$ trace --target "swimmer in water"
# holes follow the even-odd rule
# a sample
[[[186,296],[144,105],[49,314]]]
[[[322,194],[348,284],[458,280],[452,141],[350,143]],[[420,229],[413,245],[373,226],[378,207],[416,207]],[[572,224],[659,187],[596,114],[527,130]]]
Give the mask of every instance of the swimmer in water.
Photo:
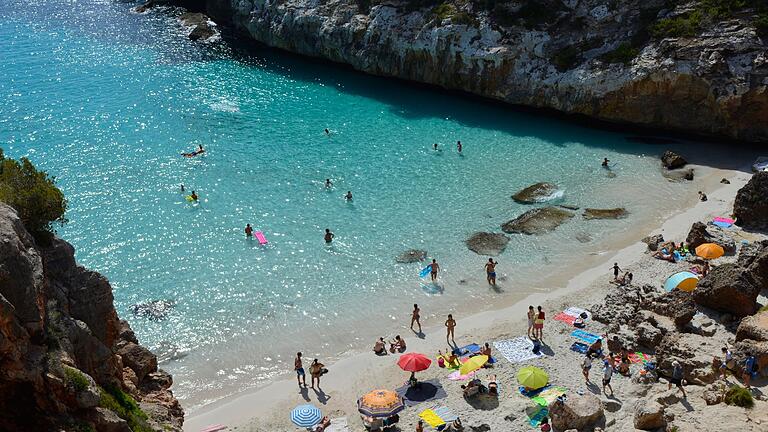
[[[348,191],[345,196],[345,200],[350,201],[352,201],[353,197],[351,191]]]
[[[458,153],[462,154],[462,146],[461,141],[457,141],[457,147]]]
[[[250,224],[246,224],[245,230],[246,237],[250,238],[251,237],[252,237],[253,230]]]
[[[205,150],[201,144],[198,147],[198,151],[195,153],[201,153],[205,152]]]
[[[327,244],[331,244],[335,235],[328,229],[326,229],[325,232],[324,239],[326,243]]]
[[[325,134],[329,136],[330,134],[330,132],[328,128],[325,128],[324,131]]]
[[[331,181],[329,180],[331,179],[326,179],[325,182],[325,187],[327,188],[331,188],[333,185]]]
[[[436,143],[434,143],[433,147],[434,151],[437,151],[438,149],[438,144]]]
[[[605,158],[604,159],[602,163],[602,167],[607,168],[609,168],[609,159]]]
[[[184,184],[181,184],[181,192],[184,192],[185,190],[185,188]]]
[[[198,196],[194,190],[191,193],[190,197],[195,201],[198,201]]]

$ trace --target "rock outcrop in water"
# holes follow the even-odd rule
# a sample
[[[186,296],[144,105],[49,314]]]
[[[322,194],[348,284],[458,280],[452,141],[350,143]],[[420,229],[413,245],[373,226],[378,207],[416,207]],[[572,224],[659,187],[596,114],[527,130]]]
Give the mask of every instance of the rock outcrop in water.
[[[113,305],[112,289],[108,281],[101,275],[77,265],[74,258],[74,248],[63,240],[54,239],[52,245],[44,248],[37,245],[12,208],[0,202],[0,430],[41,431],[70,430],[121,431],[135,430],[180,431],[184,413],[169,389],[172,383],[172,377],[158,368],[155,356],[140,345],[127,322],[119,320]]]
[[[565,222],[575,216],[571,212],[552,206],[529,210],[516,218],[501,225],[502,230],[507,233],[540,234],[546,233],[552,231]]]
[[[372,0],[281,0],[268,2],[251,0],[178,0],[193,9],[204,5],[205,12],[221,24],[228,24],[254,40],[276,48],[350,65],[358,70],[377,75],[396,77],[463,91],[510,103],[583,115],[610,122],[671,129],[755,141],[768,141],[768,59],[766,43],[768,13],[762,3],[725,1],[719,7],[699,0],[622,0],[607,2],[600,0],[533,0],[480,2],[452,0],[388,1]]]
[[[512,196],[514,201],[523,204],[534,204],[548,201],[554,198],[559,189],[555,184],[544,182],[540,182],[527,187],[519,191]]]
[[[471,235],[465,242],[468,248],[472,251],[480,255],[489,255],[493,256],[501,254],[505,249],[510,239],[506,235],[499,233],[478,232]]]

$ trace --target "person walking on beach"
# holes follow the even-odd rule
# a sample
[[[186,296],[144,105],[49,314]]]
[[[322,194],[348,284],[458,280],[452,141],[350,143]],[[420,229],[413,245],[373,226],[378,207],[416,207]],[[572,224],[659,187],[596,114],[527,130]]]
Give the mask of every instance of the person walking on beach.
[[[455,345],[454,334],[456,323],[456,322],[452,316],[452,314],[449,314],[446,321],[444,325],[447,329],[447,333],[446,338],[447,341],[453,341]]]
[[[590,383],[589,374],[589,372],[592,366],[592,358],[590,355],[586,355],[583,360],[582,363],[582,373],[585,379],[585,383]]]
[[[538,312],[534,324],[534,334],[538,339],[543,340],[543,327],[545,319],[545,314],[541,306],[537,306]]]
[[[457,141],[457,150],[460,155],[462,152],[462,145],[461,141]]]
[[[302,362],[302,352],[297,352],[294,363],[294,369],[297,374],[297,379],[299,387],[303,386],[306,387],[306,380],[305,373]]]
[[[433,259],[431,265],[431,279],[433,282],[436,281],[440,267],[439,266],[435,259]]]
[[[412,312],[412,316],[410,328],[413,330],[413,326],[415,322],[418,326],[419,330],[418,332],[420,333],[422,332],[422,328],[420,322],[420,310],[417,304],[414,304],[414,308]]]
[[[668,390],[670,390],[673,384],[683,393],[683,397],[687,400],[687,396],[682,384],[683,374],[683,369],[679,362],[676,360],[672,362],[673,371],[672,369],[672,376],[669,382],[668,386]]]
[[[489,257],[488,263],[485,264],[485,268],[487,275],[487,280],[489,284],[495,286],[496,284],[496,278],[495,267],[498,263],[493,261],[493,259]]]
[[[335,236],[330,230],[326,228],[325,231],[324,239],[326,243],[327,244],[331,244]]]
[[[244,230],[247,238],[253,237],[252,236],[253,230],[250,224],[246,224],[246,226]]]
[[[320,378],[323,374],[324,369],[324,364],[320,363],[318,359],[314,359],[309,369],[311,377],[311,384],[310,388],[315,388],[315,381],[317,381],[317,388],[320,389]]]
[[[619,274],[621,271],[620,266],[619,268],[618,263],[614,263],[614,265],[610,268],[613,270],[614,276],[614,282],[617,282],[619,278]]]
[[[614,392],[610,384],[613,372],[613,368],[610,364],[608,360],[603,360],[603,377],[602,381],[603,389],[603,393],[606,393],[606,386],[611,392],[612,396]]]
[[[527,314],[528,323],[528,327],[527,334],[529,338],[534,337],[535,337],[534,325],[536,314],[535,309],[534,311],[534,306],[530,305]]]

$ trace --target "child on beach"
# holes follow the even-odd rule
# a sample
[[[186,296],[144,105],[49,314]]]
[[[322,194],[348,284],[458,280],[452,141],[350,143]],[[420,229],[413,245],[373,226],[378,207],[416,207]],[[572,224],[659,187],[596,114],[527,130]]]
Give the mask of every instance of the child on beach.
[[[405,352],[406,348],[406,345],[404,339],[399,335],[397,335],[390,345],[390,352],[393,353],[397,352],[401,353]]]
[[[529,338],[531,337],[535,337],[532,331],[533,329],[535,319],[535,315],[534,306],[530,305],[528,309],[527,315],[528,321],[528,329],[527,334]]]
[[[614,282],[618,282],[619,277],[618,279],[619,274],[621,271],[620,266],[619,268],[618,263],[614,263],[613,267],[610,268],[613,270],[614,276]]]

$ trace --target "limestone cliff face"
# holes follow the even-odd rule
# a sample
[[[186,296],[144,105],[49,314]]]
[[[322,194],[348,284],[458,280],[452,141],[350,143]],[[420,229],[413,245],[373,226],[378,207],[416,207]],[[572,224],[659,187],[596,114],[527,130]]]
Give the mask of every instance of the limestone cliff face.
[[[416,0],[180,0],[194,9],[203,3],[207,13],[220,23],[228,23],[243,33],[269,46],[350,65],[356,69],[376,75],[391,76],[461,90],[514,104],[552,109],[614,122],[664,128],[753,141],[768,141],[768,56],[765,38],[759,37],[758,11],[743,8],[713,16],[698,0],[526,0],[520,1]],[[649,32],[661,21],[669,28]]]
[[[108,281],[101,275],[77,265],[74,258],[74,247],[57,238],[49,248],[38,247],[12,208],[0,202],[0,431],[63,430],[129,431],[137,424],[147,428],[142,430],[181,431],[183,411],[169,389],[172,382],[170,375],[157,369],[157,357],[139,345],[127,322],[119,320],[113,305],[112,289]],[[108,398],[125,394],[130,395],[149,418],[143,419],[139,410],[134,410],[135,418],[126,421],[127,415],[108,403]]]

